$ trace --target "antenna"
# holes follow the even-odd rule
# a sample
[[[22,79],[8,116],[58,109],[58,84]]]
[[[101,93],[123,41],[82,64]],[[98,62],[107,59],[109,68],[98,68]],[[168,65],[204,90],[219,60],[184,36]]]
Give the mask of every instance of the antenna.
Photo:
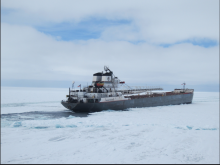
[[[75,81],[73,81],[72,84],[72,88],[73,90],[74,86]]]
[[[180,85],[183,85],[183,91],[185,91],[185,86],[186,84],[184,80],[184,83]]]
[[[105,66],[104,65],[104,70],[107,72],[109,69],[109,67]]]

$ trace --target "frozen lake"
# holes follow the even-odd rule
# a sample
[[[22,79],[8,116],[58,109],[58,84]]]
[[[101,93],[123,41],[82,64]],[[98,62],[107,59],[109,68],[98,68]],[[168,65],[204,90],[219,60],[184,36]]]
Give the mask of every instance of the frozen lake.
[[[68,89],[50,88],[27,88],[1,87],[1,163],[104,163],[201,163],[219,163],[219,92],[195,92],[192,104],[169,106],[165,106],[142,108],[132,108],[125,111],[113,111],[111,110],[93,113],[73,113],[63,107],[60,102],[68,93]]]

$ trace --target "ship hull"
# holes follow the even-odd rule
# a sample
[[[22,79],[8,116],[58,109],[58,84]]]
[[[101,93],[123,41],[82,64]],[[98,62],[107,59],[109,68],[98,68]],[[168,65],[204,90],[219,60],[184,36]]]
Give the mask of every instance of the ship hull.
[[[69,103],[65,101],[61,101],[61,104],[68,109],[75,112],[95,112],[105,110],[110,110],[108,109],[115,110],[124,110],[130,108],[149,107],[159,106],[172,105],[188,104],[192,103],[193,95],[193,93],[184,93],[183,94],[164,96],[153,97],[137,98],[129,100],[125,100],[108,102],[90,103]]]

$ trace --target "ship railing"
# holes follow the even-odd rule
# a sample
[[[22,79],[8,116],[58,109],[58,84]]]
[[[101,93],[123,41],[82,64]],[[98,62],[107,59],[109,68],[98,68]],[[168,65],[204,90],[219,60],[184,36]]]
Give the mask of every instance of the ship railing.
[[[135,87],[131,87],[131,89],[125,89],[127,88],[122,89],[124,88],[117,90],[117,92],[127,93],[134,92],[144,92],[147,91],[145,92],[150,91],[159,90],[163,90],[163,88],[159,87],[152,86],[148,87],[149,86],[145,87],[147,86],[133,86]]]

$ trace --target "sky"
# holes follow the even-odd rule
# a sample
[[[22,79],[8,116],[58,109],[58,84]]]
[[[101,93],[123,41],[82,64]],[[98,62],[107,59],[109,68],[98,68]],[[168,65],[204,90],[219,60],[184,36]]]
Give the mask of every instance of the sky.
[[[125,81],[126,84],[131,85],[157,86],[170,88],[182,88],[181,84],[185,81],[188,88],[194,88],[199,91],[219,91],[219,0],[165,0],[138,0],[134,1],[122,0],[118,1],[114,0],[108,1],[94,0],[90,1],[56,0],[1,0],[1,86],[53,87],[69,88],[74,80],[76,85],[91,83],[93,74],[104,70],[104,65],[108,66],[120,80]]]

